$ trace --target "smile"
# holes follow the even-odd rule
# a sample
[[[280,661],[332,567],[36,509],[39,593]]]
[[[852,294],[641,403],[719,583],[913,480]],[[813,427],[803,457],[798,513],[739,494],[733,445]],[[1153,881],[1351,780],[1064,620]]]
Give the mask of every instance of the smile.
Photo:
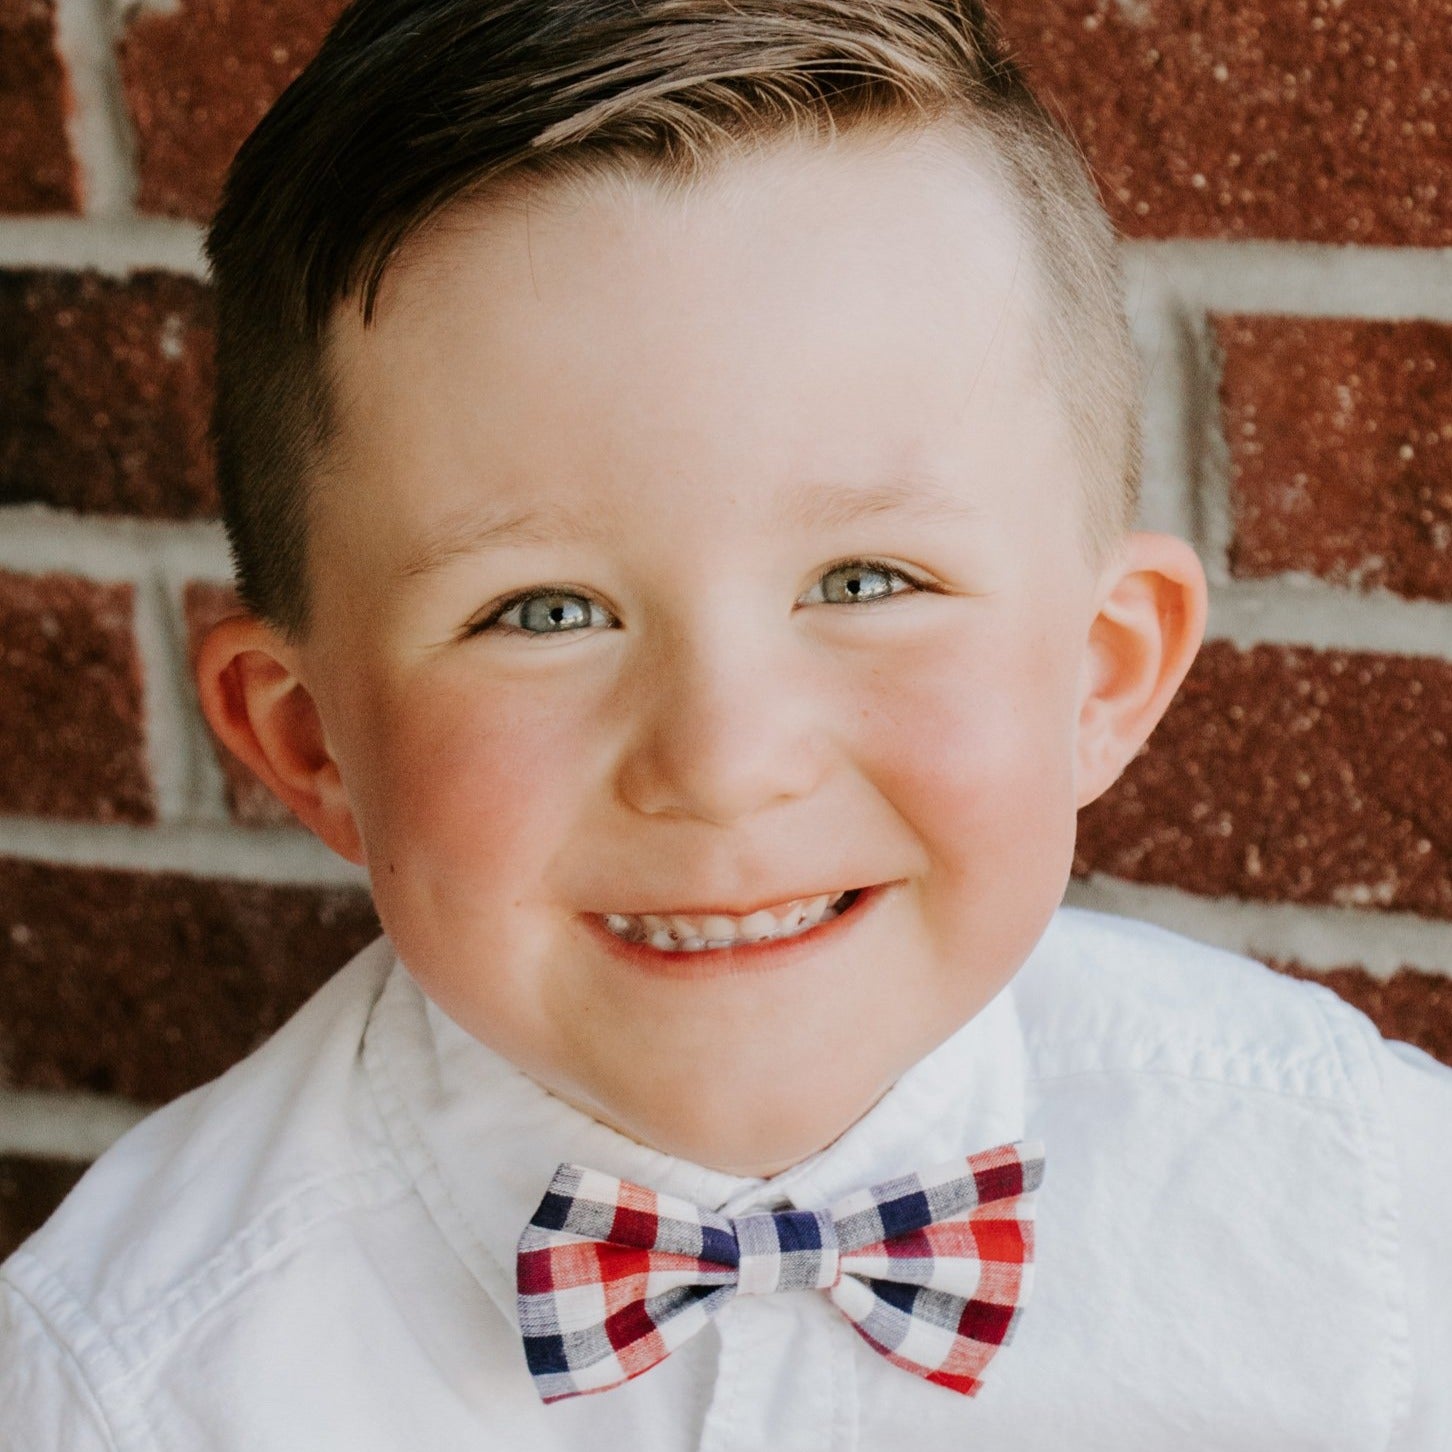
[[[846,890],[833,894],[821,894],[808,899],[796,899],[740,917],[715,912],[700,914],[639,914],[609,913],[602,916],[609,934],[628,943],[647,944],[660,952],[693,953],[780,940],[800,936],[844,913],[859,896],[859,890]]]

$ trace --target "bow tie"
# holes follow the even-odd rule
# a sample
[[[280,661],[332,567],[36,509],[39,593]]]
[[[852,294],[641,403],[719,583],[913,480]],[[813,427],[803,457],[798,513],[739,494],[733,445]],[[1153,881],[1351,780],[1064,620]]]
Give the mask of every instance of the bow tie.
[[[852,1193],[825,1210],[781,1210],[730,1217],[582,1166],[562,1163],[518,1244],[518,1312],[527,1363],[545,1403],[612,1388],[648,1370],[719,1314],[735,1295],[822,1289],[868,1344],[894,1364],[963,1395],[975,1395],[987,1363],[1011,1335],[1032,1283],[1033,1199],[1044,1169],[1040,1144],[1006,1144]]]

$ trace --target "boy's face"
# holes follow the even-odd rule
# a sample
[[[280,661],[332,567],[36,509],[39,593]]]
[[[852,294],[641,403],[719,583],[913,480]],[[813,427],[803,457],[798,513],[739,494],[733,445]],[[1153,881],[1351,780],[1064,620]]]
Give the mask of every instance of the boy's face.
[[[689,201],[620,181],[449,216],[388,275],[375,328],[340,313],[333,337],[343,432],[313,530],[314,622],[299,658],[355,815],[382,920],[420,986],[457,1022],[562,1097],[636,1139],[727,1171],[769,1175],[828,1143],[1004,986],[1043,932],[1067,881],[1081,795],[1074,747],[1100,587],[1080,553],[1079,468],[1054,392],[1033,358],[1034,268],[1009,204],[960,144],[932,138],[876,146],[848,137],[832,150],[800,143],[732,165]],[[851,910],[782,948],[668,953],[616,940],[604,917],[719,908],[731,913],[869,887]]]

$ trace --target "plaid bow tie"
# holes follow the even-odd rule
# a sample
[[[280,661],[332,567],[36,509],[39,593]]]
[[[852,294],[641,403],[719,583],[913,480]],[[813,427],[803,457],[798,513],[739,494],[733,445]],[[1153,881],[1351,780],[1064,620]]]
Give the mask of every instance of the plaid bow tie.
[[[527,1363],[545,1403],[609,1389],[648,1370],[699,1330],[736,1295],[803,1289],[823,1289],[869,1345],[897,1366],[969,1397],[977,1393],[984,1368],[1010,1337],[1031,1286],[1034,1194],[1043,1176],[1042,1146],[1025,1143],[1004,1145],[850,1194],[826,1210],[785,1210],[729,1217],[579,1165],[562,1164],[518,1244],[518,1311]]]

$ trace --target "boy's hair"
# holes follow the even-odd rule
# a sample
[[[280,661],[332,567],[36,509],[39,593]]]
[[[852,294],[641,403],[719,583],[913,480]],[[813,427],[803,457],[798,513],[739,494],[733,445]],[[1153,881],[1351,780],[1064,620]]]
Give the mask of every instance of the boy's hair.
[[[294,638],[308,625],[307,526],[311,489],[334,435],[326,353],[329,317],[340,302],[356,298],[370,324],[383,276],[402,244],[451,203],[486,195],[501,178],[532,183],[633,175],[685,189],[722,161],[782,137],[824,138],[862,126],[909,134],[939,123],[987,140],[1019,203],[1044,285],[1036,331],[1042,365],[1063,403],[1085,472],[1081,518],[1085,557],[1097,570],[1136,520],[1140,475],[1139,368],[1124,312],[1116,239],[1077,147],[1032,96],[979,0],[357,0],[237,153],[206,241],[218,309],[217,382],[212,428],[222,506],[244,605]]]

